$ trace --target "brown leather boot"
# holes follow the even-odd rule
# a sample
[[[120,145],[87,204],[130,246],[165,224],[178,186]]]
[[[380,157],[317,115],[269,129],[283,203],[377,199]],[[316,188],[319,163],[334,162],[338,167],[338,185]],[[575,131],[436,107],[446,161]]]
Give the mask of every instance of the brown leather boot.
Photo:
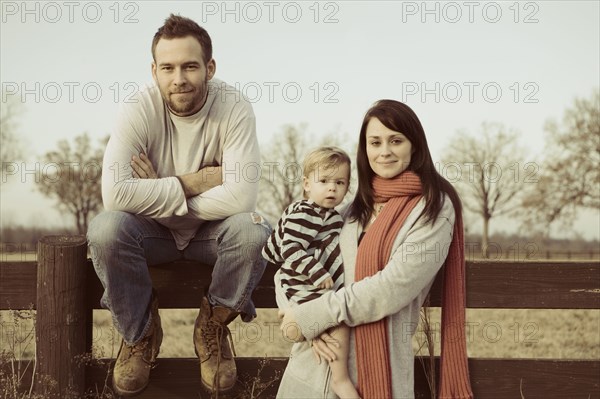
[[[158,311],[158,301],[154,291],[150,305],[152,322],[148,331],[144,337],[137,343],[131,346],[122,341],[113,372],[113,387],[116,393],[122,396],[134,396],[142,392],[148,386],[150,371],[154,366],[160,347],[162,340],[162,331],[160,317]]]
[[[227,326],[231,321],[237,317],[238,313],[230,309],[224,307],[218,306],[211,307],[206,296],[202,299],[200,311],[195,323],[194,336],[195,351],[201,362],[201,380],[204,387],[211,391],[217,392],[222,391],[226,391],[234,387],[237,377],[237,371],[235,362],[228,339],[230,332]]]

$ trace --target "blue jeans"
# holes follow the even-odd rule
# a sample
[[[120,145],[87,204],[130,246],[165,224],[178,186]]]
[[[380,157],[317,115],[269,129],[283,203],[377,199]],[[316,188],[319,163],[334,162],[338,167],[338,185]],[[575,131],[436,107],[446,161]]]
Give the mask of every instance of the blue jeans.
[[[257,316],[250,296],[264,272],[266,262],[260,254],[272,228],[256,213],[243,213],[234,215],[224,220],[205,222],[185,249],[179,250],[169,229],[150,218],[121,211],[106,211],[96,216],[89,225],[87,237],[95,270],[105,290],[101,300],[101,306],[111,311],[115,327],[127,344],[135,344],[144,337],[151,323],[149,308],[152,292],[152,285],[148,266],[184,259],[197,261],[214,266],[211,283],[207,294],[210,304],[226,307],[240,313],[246,322]]]

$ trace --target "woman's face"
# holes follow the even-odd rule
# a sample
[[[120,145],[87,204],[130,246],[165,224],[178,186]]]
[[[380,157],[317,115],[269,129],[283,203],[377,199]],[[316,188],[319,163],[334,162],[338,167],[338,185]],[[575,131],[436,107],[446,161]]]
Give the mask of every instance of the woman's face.
[[[382,178],[389,179],[394,178],[405,170],[410,165],[412,150],[412,144],[402,133],[391,130],[381,123],[377,118],[373,117],[367,124],[366,135],[366,151],[370,166],[375,174]]]

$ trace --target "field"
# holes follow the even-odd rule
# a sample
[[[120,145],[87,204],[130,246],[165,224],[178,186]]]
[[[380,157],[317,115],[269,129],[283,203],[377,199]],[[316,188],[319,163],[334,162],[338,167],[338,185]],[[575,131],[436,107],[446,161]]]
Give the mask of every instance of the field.
[[[514,358],[600,359],[600,310],[537,310],[467,309],[467,344],[469,357]],[[282,335],[279,329],[276,311],[271,309],[258,309],[259,317],[250,323],[243,323],[238,317],[230,326],[237,356],[275,357],[287,356],[291,345]],[[192,342],[193,324],[198,311],[193,309],[160,310],[164,334],[160,357],[195,357]],[[2,311],[0,315],[0,351],[11,349],[16,342],[31,339],[31,343],[23,342],[14,350],[22,358],[32,358],[34,351],[34,341],[29,333],[33,330],[33,320],[28,318],[15,320],[10,311]],[[94,315],[94,357],[115,357],[119,347],[120,338],[112,326],[111,316],[107,310],[95,310]],[[439,309],[431,308],[431,324],[438,333],[433,336],[439,348]],[[423,337],[418,333],[413,340],[416,352]]]
[[[600,359],[600,309],[558,310],[516,309],[467,309],[467,322],[466,326],[468,355],[472,358],[513,358]],[[249,323],[244,323],[238,318],[229,325],[237,356],[250,357],[287,357],[292,344],[281,335],[276,309],[258,309],[258,318]],[[35,354],[35,311],[0,311],[0,387],[6,382],[7,374],[3,374],[3,370],[10,370],[11,360],[32,359]],[[198,309],[161,309],[161,314],[164,337],[159,357],[195,357],[192,341],[193,326]],[[119,348],[120,338],[113,327],[110,313],[105,310],[95,310],[93,314],[93,358],[114,358]],[[430,321],[436,346],[435,353],[439,354],[440,309],[430,308]],[[426,350],[421,350],[425,336],[419,331],[413,339],[415,353],[426,355]],[[17,259],[21,261],[35,259]]]
[[[527,358],[600,359],[600,309],[584,310],[488,309],[467,309],[467,347],[469,357],[513,358]],[[233,342],[238,356],[274,357],[287,356],[291,347],[278,329],[277,311],[272,309],[258,309],[258,317],[250,323],[244,323],[238,317],[230,326]],[[193,309],[168,310],[160,310],[164,334],[160,357],[194,357],[192,334],[197,311]],[[94,310],[94,356],[99,357],[115,357],[120,343],[120,338],[112,326],[110,312],[103,310]],[[24,339],[34,329],[32,318],[15,319],[10,311],[0,311],[0,351],[9,350],[16,341]],[[3,254],[2,261],[34,261],[37,254],[33,253]],[[434,337],[439,351],[439,309],[432,307],[430,320],[437,333]],[[27,345],[21,343],[22,350],[15,354],[26,358],[33,357],[35,340]],[[413,340],[416,352],[424,336],[417,333]]]

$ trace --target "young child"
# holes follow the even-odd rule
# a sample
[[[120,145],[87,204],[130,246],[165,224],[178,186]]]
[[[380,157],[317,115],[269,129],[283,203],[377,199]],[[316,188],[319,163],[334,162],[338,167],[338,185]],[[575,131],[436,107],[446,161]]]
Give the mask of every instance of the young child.
[[[304,199],[295,202],[287,207],[262,252],[264,258],[280,267],[281,283],[288,299],[292,303],[300,304],[316,298],[330,289],[336,290],[343,285],[343,266],[339,246],[339,234],[343,224],[342,216],[333,208],[342,202],[348,190],[350,177],[350,158],[343,150],[333,147],[321,147],[308,154],[303,163],[303,179]],[[332,375],[332,389],[341,399],[360,398],[348,375],[349,328],[342,324],[331,331],[330,335],[339,343],[339,347],[333,349],[337,359],[330,363]]]

